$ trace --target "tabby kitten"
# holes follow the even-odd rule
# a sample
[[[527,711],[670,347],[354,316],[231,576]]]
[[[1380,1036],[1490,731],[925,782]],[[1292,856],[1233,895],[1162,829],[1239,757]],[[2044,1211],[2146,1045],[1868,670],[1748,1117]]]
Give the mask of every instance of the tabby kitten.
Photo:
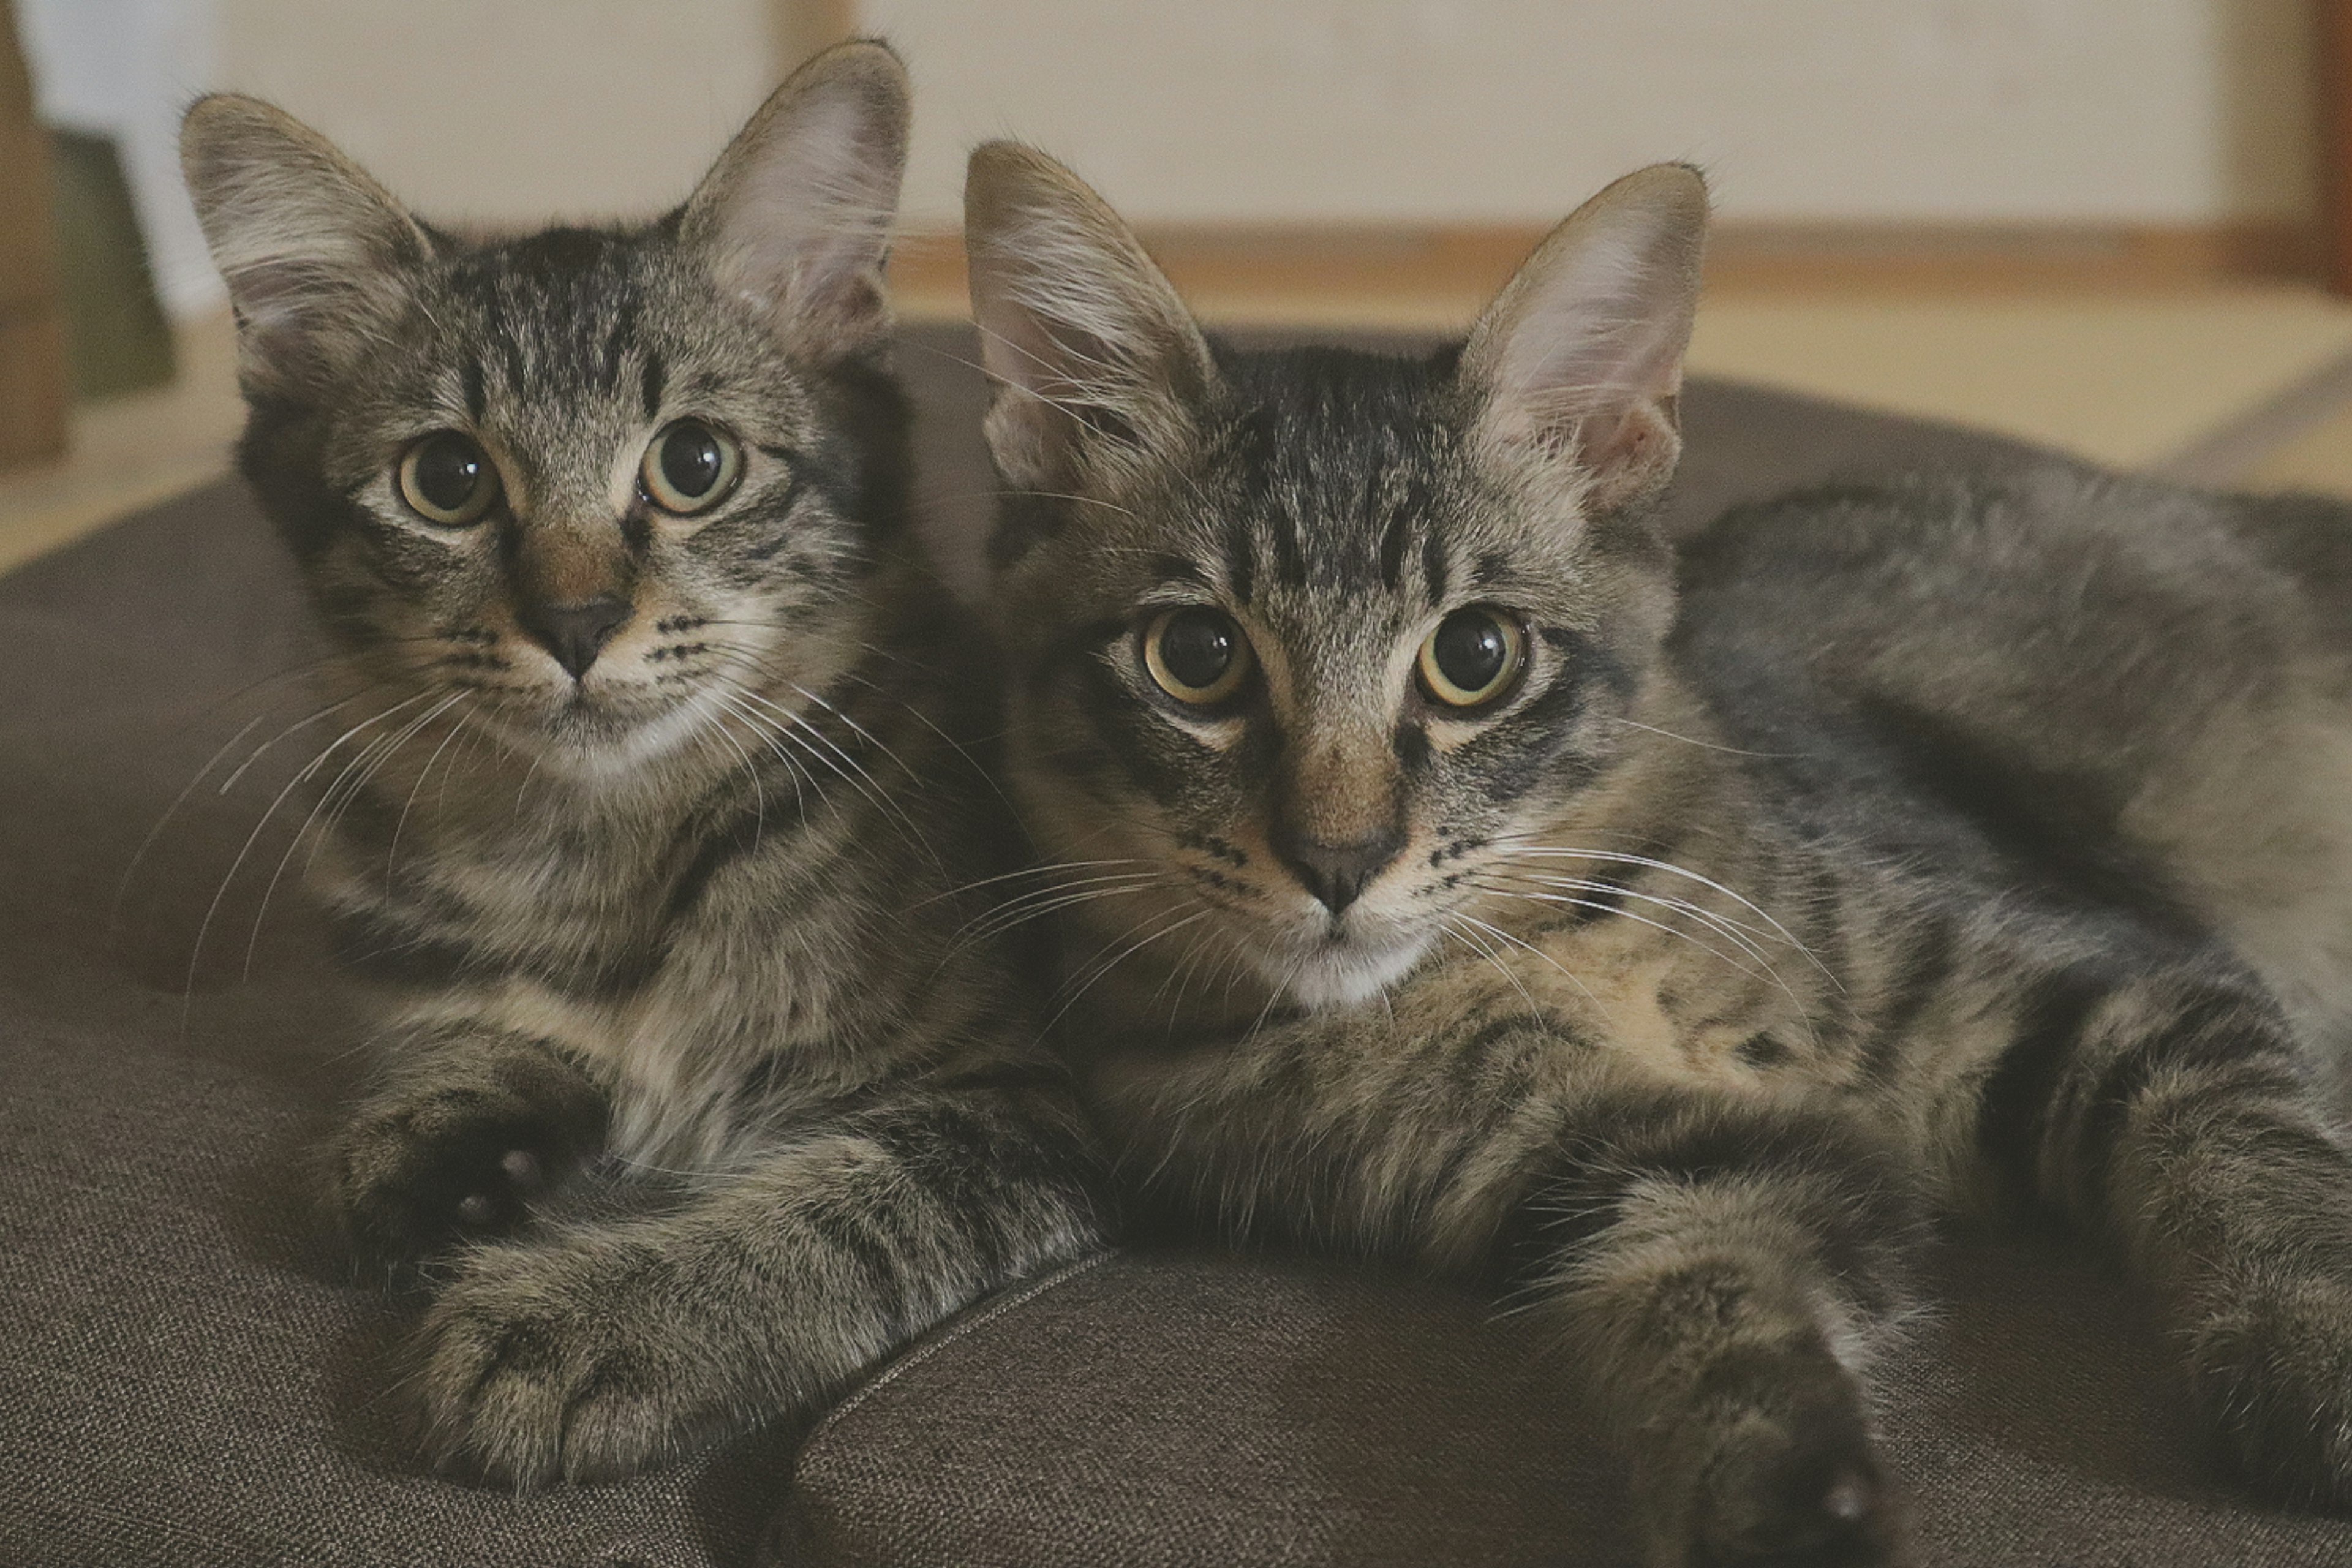
[[[1000,388],[986,429],[1007,493],[993,545],[996,600],[1010,644],[1010,768],[1033,832],[1063,871],[1070,1039],[1089,1091],[1146,1191],[1226,1223],[1395,1257],[1505,1290],[1577,1340],[1628,1454],[1642,1536],[1659,1564],[1906,1562],[1905,1510],[1871,1436],[1866,1368],[1911,1300],[1908,1258],[1931,1213],[2053,1211],[2109,1247],[2171,1327],[2205,1413],[2246,1475],[2276,1496],[2352,1504],[2352,1163],[2314,1084],[2317,1024],[2344,1018],[2352,877],[2352,519],[2211,500],[2063,468],[1821,494],[1729,518],[1684,584],[1652,519],[1679,452],[1675,401],[1698,281],[1706,198],[1690,169],[1654,166],[1612,185],[1551,234],[1457,347],[1418,360],[1318,349],[1248,353],[1209,343],[1118,218],[1064,168],[1021,146],[979,151],[966,192],[975,307]]]
[[[650,225],[468,241],[419,222],[320,136],[250,98],[202,100],[183,132],[186,174],[239,317],[245,472],[299,561],[333,651],[327,900],[355,957],[404,990],[378,1031],[376,1073],[329,1151],[331,1199],[363,1256],[432,1283],[403,1387],[436,1453],[518,1484],[616,1475],[822,1398],[887,1351],[987,1289],[1096,1244],[1089,1142],[1000,950],[965,926],[996,851],[953,734],[973,723],[946,673],[971,650],[919,560],[906,515],[907,406],[887,371],[882,265],[907,143],[907,79],[886,47],[856,42],[817,58],[770,99],[683,206]],[[645,1205],[595,1223],[535,1224],[541,1195],[596,1152],[665,1179]]]

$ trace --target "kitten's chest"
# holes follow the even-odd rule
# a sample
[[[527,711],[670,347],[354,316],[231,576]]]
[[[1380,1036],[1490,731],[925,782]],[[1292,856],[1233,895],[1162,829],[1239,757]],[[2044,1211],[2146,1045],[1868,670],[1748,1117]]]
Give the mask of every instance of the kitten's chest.
[[[676,848],[656,834],[601,833],[576,827],[551,827],[499,837],[478,838],[449,845],[420,871],[434,895],[466,911],[488,937],[523,944],[588,949],[639,944],[654,940],[675,872]]]

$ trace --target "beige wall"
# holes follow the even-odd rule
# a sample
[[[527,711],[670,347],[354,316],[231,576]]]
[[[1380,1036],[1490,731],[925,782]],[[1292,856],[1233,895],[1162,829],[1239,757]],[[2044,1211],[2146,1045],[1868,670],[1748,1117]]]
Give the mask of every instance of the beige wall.
[[[510,221],[656,210],[677,200],[779,78],[783,50],[777,0],[221,0],[220,85],[266,95],[326,132],[423,212],[446,219]]]
[[[986,135],[1021,134],[1066,156],[1135,217],[1163,221],[1544,222],[1618,172],[1662,157],[1706,164],[1728,216],[1769,219],[2060,220],[2189,224],[2306,214],[2313,204],[2308,0],[174,0],[211,44],[179,62],[171,93],[226,85],[273,97],[339,140],[423,211],[446,219],[500,221],[652,211],[677,198],[778,78],[798,32],[852,9],[908,54],[919,90],[909,221],[951,224],[965,150]],[[56,0],[59,15],[98,25],[84,0]],[[210,300],[200,262],[185,305]]]
[[[2311,205],[2307,0],[866,0],[861,15],[909,53],[921,96],[911,207],[934,219],[952,215],[963,149],[982,137],[1014,132],[1068,157],[1134,216],[1149,220],[1544,220],[1617,173],[1658,158],[1695,159],[1707,167],[1727,214],[1761,218],[2200,222],[2303,214]]]

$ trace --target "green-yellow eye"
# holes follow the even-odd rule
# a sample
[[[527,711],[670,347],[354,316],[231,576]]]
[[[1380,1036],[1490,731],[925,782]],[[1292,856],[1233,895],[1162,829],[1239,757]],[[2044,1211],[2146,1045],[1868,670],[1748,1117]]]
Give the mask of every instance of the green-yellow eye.
[[[1487,705],[1510,691],[1525,663],[1526,636],[1516,618],[1492,608],[1474,606],[1450,613],[1422,645],[1417,663],[1423,690],[1433,700],[1451,708],[1468,709]]]
[[[1232,618],[1213,609],[1190,607],[1161,613],[1148,627],[1142,646],[1146,667],[1155,682],[1171,695],[1190,705],[1207,706],[1222,701],[1238,690],[1253,668],[1253,656],[1246,637]]]
[[[456,431],[439,431],[417,440],[403,454],[396,469],[396,485],[404,502],[421,517],[441,527],[465,527],[479,520],[496,500],[501,489],[498,471],[476,441]]]
[[[740,448],[730,436],[698,419],[676,420],[658,432],[647,448],[641,464],[640,479],[646,497],[658,508],[677,515],[689,515],[712,508],[731,492],[741,472]]]

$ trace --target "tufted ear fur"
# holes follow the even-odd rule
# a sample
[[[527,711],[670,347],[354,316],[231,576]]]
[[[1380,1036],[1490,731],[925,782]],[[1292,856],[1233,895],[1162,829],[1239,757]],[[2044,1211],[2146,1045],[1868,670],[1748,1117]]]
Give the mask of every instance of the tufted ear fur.
[[[1478,432],[1487,440],[1566,457],[1584,471],[1586,507],[1598,514],[1654,495],[1672,475],[1681,449],[1676,404],[1698,296],[1708,199],[1700,174],[1686,165],[1658,163],[1610,184],[1549,234],[1479,319],[1463,354],[1461,375],[1483,400]]]
[[[184,116],[180,140],[184,173],[213,256],[228,286],[239,325],[240,371],[250,391],[298,387],[330,374],[362,351],[371,338],[386,331],[404,294],[403,274],[423,263],[433,252],[430,237],[390,194],[320,134],[271,105],[243,95],[219,94],[200,99]]]
[[[787,349],[818,363],[835,360],[875,346],[891,327],[883,275],[906,160],[910,118],[908,80],[898,56],[879,41],[852,40],[815,56],[778,89],[730,144],[685,206],[680,232],[685,244],[700,251],[719,283],[766,317]]]
[[[1039,489],[1073,489],[1111,481],[1147,453],[1166,450],[1182,439],[1194,408],[1216,383],[1207,344],[1168,280],[1119,217],[1071,171],[1031,147],[995,141],[977,148],[970,162],[964,196],[971,294],[987,370],[1000,384],[984,427],[1001,474],[1010,484]]]

